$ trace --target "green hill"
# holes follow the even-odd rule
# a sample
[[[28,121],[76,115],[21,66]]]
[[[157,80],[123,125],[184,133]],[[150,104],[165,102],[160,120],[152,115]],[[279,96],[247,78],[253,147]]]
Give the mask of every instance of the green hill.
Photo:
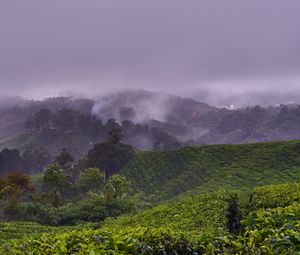
[[[256,194],[254,200],[258,203],[268,197],[283,197],[282,192],[291,194],[297,192],[293,199],[289,199],[283,207],[266,208],[269,206],[258,206],[256,210],[250,212],[243,217],[241,231],[235,234],[227,232],[226,225],[226,212],[228,207],[221,193],[216,193],[197,195],[185,195],[176,200],[162,204],[150,209],[143,210],[137,214],[129,215],[107,220],[99,230],[89,226],[76,227],[72,230],[66,228],[63,234],[60,229],[42,231],[39,226],[34,226],[39,233],[51,231],[38,237],[36,235],[32,237],[24,232],[24,238],[17,240],[11,240],[0,249],[3,254],[141,254],[184,254],[188,255],[213,254],[298,254],[300,250],[300,243],[299,238],[300,224],[299,188],[299,184],[289,184],[261,187],[252,191],[252,196]],[[264,197],[263,189],[268,193]]]
[[[136,188],[156,197],[164,198],[169,198],[194,188],[198,186],[198,191],[211,191],[222,188],[232,188],[248,190],[255,186],[288,182],[300,179],[300,141],[286,141],[284,142],[278,142],[260,143],[236,145],[208,145],[188,147],[167,151],[141,151],[137,152],[134,158],[123,168],[122,173],[128,177],[132,181]]]

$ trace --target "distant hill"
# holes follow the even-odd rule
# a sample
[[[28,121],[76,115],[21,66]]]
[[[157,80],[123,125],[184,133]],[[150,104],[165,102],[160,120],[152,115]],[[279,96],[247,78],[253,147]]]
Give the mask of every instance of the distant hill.
[[[10,136],[25,130],[24,124],[27,118],[39,110],[43,108],[47,108],[54,111],[60,110],[64,108],[71,108],[79,111],[85,113],[91,112],[93,105],[93,101],[86,99],[74,99],[66,97],[58,97],[54,98],[50,98],[43,100],[26,100],[18,98],[0,98],[0,139],[6,139]]]
[[[110,130],[100,127],[108,121],[110,128],[123,126],[124,136],[123,142],[130,144],[140,149],[167,148],[171,148],[181,146],[180,137],[170,133],[164,126],[156,125],[153,122],[160,123],[155,118],[161,120],[165,119],[177,123],[190,121],[194,116],[203,114],[215,108],[193,100],[159,93],[150,92],[139,90],[133,90],[105,96],[95,99],[75,99],[68,97],[49,98],[44,100],[22,100],[19,98],[14,99],[10,103],[3,99],[0,110],[0,149],[9,148],[15,148],[23,150],[24,146],[29,144],[38,147],[46,147],[53,155],[63,148],[66,148],[78,156],[87,152],[95,143],[103,141]],[[99,127],[97,132],[88,136],[83,131],[85,123],[81,123],[80,131],[75,127],[77,120],[75,122],[73,127],[69,127],[61,132],[45,132],[41,133],[40,130],[26,129],[24,123],[42,109],[47,109],[53,113],[59,112],[64,109],[71,110],[77,114],[93,115],[100,121],[95,124]],[[86,130],[89,124],[87,120]],[[187,131],[184,127],[183,132]]]
[[[55,153],[64,146],[77,155],[87,152],[91,145],[103,140],[109,130],[100,130],[97,135],[87,136],[81,132],[68,129],[62,133],[46,137],[34,132],[29,132],[25,127],[26,120],[42,109],[49,109],[53,114],[67,108],[79,113],[94,116],[103,123],[109,121],[116,122],[120,126],[126,127],[123,142],[134,146],[140,149],[169,149],[187,145],[208,144],[232,144],[300,139],[300,106],[295,104],[271,106],[265,108],[258,106],[231,110],[224,108],[217,108],[195,100],[157,92],[151,92],[143,90],[129,90],[88,99],[82,99],[67,97],[50,98],[43,100],[25,100],[17,97],[13,98],[0,98],[0,150],[7,147],[21,149],[29,143],[38,146],[45,146]]]

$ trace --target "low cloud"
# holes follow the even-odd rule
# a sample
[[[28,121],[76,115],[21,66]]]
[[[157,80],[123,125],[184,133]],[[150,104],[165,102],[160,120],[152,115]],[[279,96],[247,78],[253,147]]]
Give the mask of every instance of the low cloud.
[[[86,2],[78,0],[55,0],[44,2],[36,0],[19,1],[15,0],[5,0],[0,2],[0,93],[17,95],[34,98],[66,94],[87,95],[92,96],[127,88],[140,88],[182,95],[187,94],[195,98],[201,98],[201,93],[207,94],[206,101],[215,104],[222,104],[220,98],[229,98],[238,94],[246,95],[247,91],[260,92],[285,90],[290,92],[297,90],[300,70],[300,18],[299,14],[300,2],[296,0],[262,0],[241,1],[237,0],[219,1],[215,0],[199,1],[146,1],[132,0],[115,2],[107,0],[93,0]]]

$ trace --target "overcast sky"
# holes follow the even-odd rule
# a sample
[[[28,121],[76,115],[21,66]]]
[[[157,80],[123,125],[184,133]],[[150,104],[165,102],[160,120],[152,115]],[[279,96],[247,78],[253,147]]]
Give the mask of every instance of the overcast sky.
[[[224,94],[235,92],[269,90],[275,91],[292,90],[300,88],[300,0],[221,0],[187,0],[135,0],[51,0],[47,1],[35,0],[0,0],[0,94],[18,94],[31,97],[52,95],[71,91],[96,94],[109,89],[122,88],[142,88],[180,94],[205,88],[215,89]]]

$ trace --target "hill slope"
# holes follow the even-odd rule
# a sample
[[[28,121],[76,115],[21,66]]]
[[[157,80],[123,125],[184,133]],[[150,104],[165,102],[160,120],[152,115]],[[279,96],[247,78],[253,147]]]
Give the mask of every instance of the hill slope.
[[[299,196],[299,184],[289,186],[273,186],[276,190],[268,197],[281,197],[283,190],[292,191],[297,191],[298,196],[286,203],[285,207],[268,208],[260,207],[246,215],[242,221],[242,228],[238,234],[228,233],[224,227],[226,220],[225,214],[226,204],[221,201],[216,193],[202,195],[184,196],[180,200],[167,203],[143,211],[135,215],[129,215],[106,221],[100,229],[93,229],[88,226],[78,226],[72,232],[65,228],[65,233],[61,233],[61,229],[43,231],[39,226],[35,227],[39,233],[50,231],[50,234],[43,234],[39,237],[23,234],[24,238],[17,240],[11,240],[7,238],[8,244],[3,245],[0,251],[4,254],[48,254],[144,254],[185,254],[189,255],[204,254],[298,254],[300,249],[299,235],[300,227],[300,217]],[[253,193],[257,195],[256,201],[264,200],[255,189]],[[271,186],[260,188],[269,190]]]
[[[167,151],[139,151],[132,160],[123,168],[122,173],[132,180],[136,188],[163,198],[168,198],[176,195],[198,186],[201,191],[209,191],[227,187],[249,189],[254,186],[260,185],[273,184],[298,180],[300,177],[300,141],[289,141],[285,142],[280,142],[260,143],[236,145],[212,145],[188,147]]]

